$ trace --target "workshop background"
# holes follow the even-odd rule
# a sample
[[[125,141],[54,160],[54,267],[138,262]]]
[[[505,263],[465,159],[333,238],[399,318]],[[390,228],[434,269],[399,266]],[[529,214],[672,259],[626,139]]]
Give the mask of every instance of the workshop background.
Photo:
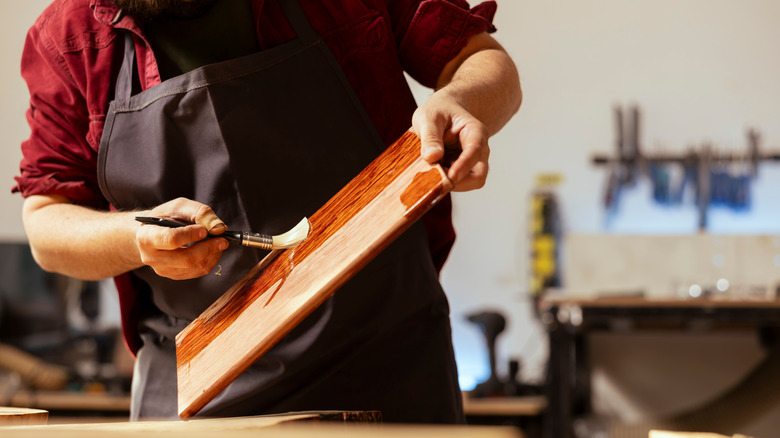
[[[524,384],[543,385],[547,375],[548,341],[535,306],[540,287],[554,294],[618,295],[642,293],[652,297],[695,297],[711,292],[754,298],[775,296],[780,278],[780,167],[771,157],[780,151],[780,3],[772,0],[633,0],[577,1],[499,0],[495,35],[517,63],[525,93],[519,114],[491,142],[491,172],[485,189],[453,195],[458,240],[441,278],[450,298],[454,338],[462,388],[469,391],[490,375],[485,335],[467,316],[482,311],[500,311],[508,323],[496,342],[497,374],[506,376],[510,359],[519,361],[519,378]],[[591,350],[593,407],[603,413],[629,422],[690,409],[721,394],[763,360],[766,354],[753,332],[737,331],[712,335],[704,333],[645,334],[629,338],[600,336]],[[5,145],[0,151],[0,174],[7,187],[0,196],[0,246],[9,246],[3,254],[16,254],[25,237],[21,220],[22,197],[9,194],[21,157],[19,146],[29,133],[24,117],[29,96],[18,69],[26,31],[51,0],[0,2],[0,79],[4,88],[0,119]],[[108,283],[89,293],[101,298],[91,317],[73,316],[74,331],[104,331],[119,321]],[[740,432],[765,437],[780,429],[780,402]],[[0,290],[11,280],[23,283],[14,262],[32,270],[24,261],[3,260]],[[708,159],[708,202],[702,203],[702,168],[690,165]],[[670,158],[642,167],[624,165],[640,155]],[[539,220],[548,226],[548,240],[537,240]],[[554,248],[546,263],[534,264],[549,244]],[[418,101],[431,92],[413,84]],[[540,270],[551,269],[554,275],[539,283]]]

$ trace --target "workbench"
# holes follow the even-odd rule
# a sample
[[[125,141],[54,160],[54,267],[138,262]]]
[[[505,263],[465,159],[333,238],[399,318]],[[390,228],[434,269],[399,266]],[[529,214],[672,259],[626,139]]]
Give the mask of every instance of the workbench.
[[[374,424],[331,421],[321,421],[319,417],[322,413],[308,413],[304,412],[266,416],[211,419],[198,419],[187,421],[157,421],[60,425],[0,427],[0,435],[5,438],[94,438],[110,436],[117,438],[141,437],[146,438],[192,438],[215,437],[255,438],[259,436],[266,438],[354,438],[370,436],[376,438],[406,438],[414,436],[424,436],[428,438],[524,438],[518,428],[487,426],[457,426]]]
[[[544,414],[547,408],[547,397],[534,395],[524,396],[497,397],[474,398],[464,392],[463,403],[464,413],[468,424],[475,425],[502,425],[518,427],[530,438],[543,436],[543,422]]]
[[[740,299],[718,298],[683,299],[657,299],[638,296],[620,297],[574,297],[561,295],[541,297],[538,305],[539,315],[548,332],[549,338],[549,376],[547,424],[546,429],[549,438],[568,438],[573,436],[573,423],[576,416],[590,412],[590,377],[589,373],[587,335],[595,331],[629,331],[649,329],[678,330],[714,330],[720,328],[757,330],[759,335],[780,329],[780,299]]]
[[[130,395],[93,394],[89,393],[62,391],[20,391],[13,394],[1,403],[13,406],[22,406],[46,410],[55,413],[92,413],[91,415],[105,414],[129,416],[130,406]]]

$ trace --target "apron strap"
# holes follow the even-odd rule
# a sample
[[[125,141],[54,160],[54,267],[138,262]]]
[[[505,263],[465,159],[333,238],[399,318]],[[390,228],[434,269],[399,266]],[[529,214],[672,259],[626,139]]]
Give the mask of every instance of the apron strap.
[[[122,64],[117,79],[115,87],[115,100],[124,101],[130,99],[133,89],[133,71],[136,67],[135,58],[136,54],[132,32],[126,30],[124,41],[124,54]]]
[[[297,0],[279,0],[279,3],[286,17],[299,39],[305,44],[313,43],[319,40],[320,38],[319,34],[312,28],[309,21]]]

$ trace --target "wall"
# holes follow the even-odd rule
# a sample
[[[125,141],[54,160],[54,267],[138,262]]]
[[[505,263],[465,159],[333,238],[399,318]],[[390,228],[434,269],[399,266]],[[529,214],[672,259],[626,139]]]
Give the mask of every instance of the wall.
[[[749,125],[760,129],[767,144],[780,148],[780,58],[775,54],[780,37],[780,3],[772,0],[685,0],[603,0],[598,2],[525,0],[498,0],[497,36],[519,65],[525,96],[523,107],[517,117],[492,140],[491,177],[483,191],[455,195],[455,220],[460,236],[443,274],[443,282],[451,298],[456,351],[464,387],[471,386],[486,375],[484,348],[479,332],[463,318],[473,309],[500,308],[510,317],[507,332],[500,338],[499,351],[501,364],[510,356],[521,356],[525,364],[523,375],[529,379],[540,379],[547,350],[527,296],[527,203],[534,179],[539,172],[559,172],[566,177],[558,191],[568,232],[593,233],[604,232],[605,216],[600,204],[606,173],[588,164],[593,152],[612,152],[614,140],[611,108],[615,103],[639,103],[644,111],[642,141],[646,150],[678,151],[710,141],[720,148],[738,149],[745,145],[744,131]],[[0,79],[4,85],[4,99],[0,109],[0,128],[6,144],[0,151],[0,174],[8,189],[0,193],[0,240],[24,240],[20,219],[21,197],[8,194],[20,157],[18,144],[29,134],[23,116],[28,98],[17,68],[25,32],[49,0],[0,3]],[[690,207],[669,212],[647,203],[647,185],[641,185],[625,197],[624,207],[609,231],[626,232],[695,233],[695,213]],[[778,170],[764,166],[754,193],[754,208],[748,215],[717,211],[713,216],[714,232],[778,233],[778,204],[772,201]],[[424,99],[428,91],[417,89],[418,99]]]
[[[780,151],[780,58],[775,54],[780,37],[780,3],[771,1],[687,0],[682,2],[667,0],[539,1],[499,0],[496,38],[506,47],[519,66],[525,97],[519,115],[492,140],[491,175],[487,186],[480,192],[455,195],[455,219],[460,236],[442,279],[451,298],[456,346],[464,387],[485,375],[481,339],[473,326],[463,321],[463,315],[474,308],[493,307],[505,310],[511,318],[508,331],[500,340],[501,363],[509,356],[522,356],[526,364],[525,378],[541,378],[546,350],[527,298],[527,201],[536,175],[541,172],[559,172],[566,178],[558,190],[568,233],[696,233],[696,211],[692,205],[672,210],[649,203],[648,185],[645,181],[624,196],[622,207],[608,230],[604,228],[607,218],[600,206],[607,172],[589,165],[593,152],[613,153],[615,140],[612,107],[617,104],[639,104],[643,112],[641,143],[646,151],[680,152],[708,141],[720,149],[740,150],[746,146],[745,130],[749,127],[760,129],[766,146]],[[763,165],[753,192],[753,209],[746,215],[716,208],[710,216],[712,233],[774,234],[780,232],[780,212],[775,193],[778,181],[778,165]]]
[[[589,164],[593,152],[612,153],[615,139],[612,109],[615,104],[639,104],[643,111],[641,143],[645,151],[681,152],[708,142],[724,150],[740,150],[746,146],[745,130],[750,126],[761,130],[765,147],[780,150],[780,81],[780,59],[775,54],[780,37],[780,3],[769,1],[617,1],[581,2],[573,0],[552,2],[500,0],[496,38],[505,45],[519,66],[526,96],[519,115],[493,140],[491,178],[484,191],[456,196],[456,225],[462,234],[442,279],[452,299],[456,350],[464,387],[485,375],[478,333],[461,318],[468,310],[488,306],[505,310],[512,321],[499,346],[502,360],[511,355],[524,357],[526,379],[541,379],[546,350],[527,298],[527,203],[535,175],[541,172],[563,173],[565,180],[558,190],[568,234],[628,233],[663,234],[696,234],[696,210],[692,205],[671,209],[657,206],[648,201],[650,188],[646,180],[625,194],[619,212],[610,222],[601,207],[606,172]],[[753,204],[750,213],[736,213],[726,209],[713,209],[709,215],[712,234],[779,234],[780,228],[776,191],[779,169],[774,163],[762,166],[753,191]],[[756,361],[756,347],[730,338],[720,345],[751,350]],[[628,402],[629,412],[623,412],[626,418],[637,418],[643,410]],[[642,271],[646,265],[631,265],[624,275]],[[612,385],[624,395],[632,392],[623,385]],[[749,253],[742,254],[745,265],[753,263]],[[598,259],[586,253],[579,261]],[[618,354],[616,363],[626,365]]]
[[[698,234],[690,235],[633,235],[577,234],[573,233],[566,236],[564,245],[566,249],[563,262],[566,272],[567,292],[583,295],[641,292],[650,297],[659,298],[679,297],[684,298],[694,298],[709,293],[716,297],[739,298],[775,297],[777,289],[780,285],[780,236],[755,236]]]
[[[0,81],[3,85],[3,99],[0,105],[0,128],[4,144],[0,151],[0,202],[0,240],[7,242],[22,242],[26,240],[22,226],[21,215],[22,198],[18,195],[11,195],[10,190],[14,183],[12,177],[17,175],[21,158],[20,143],[29,136],[29,130],[25,118],[29,97],[26,86],[20,75],[20,59],[27,31],[37,17],[51,1],[45,0],[30,0],[21,2],[9,1],[0,3],[0,61]]]

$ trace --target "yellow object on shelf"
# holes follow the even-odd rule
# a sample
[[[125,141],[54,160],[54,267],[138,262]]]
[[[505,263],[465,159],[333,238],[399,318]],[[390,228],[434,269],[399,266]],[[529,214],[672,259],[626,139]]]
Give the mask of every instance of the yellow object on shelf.
[[[531,294],[539,297],[548,287],[560,287],[561,281],[559,258],[559,241],[561,233],[560,214],[556,197],[553,189],[562,179],[561,174],[551,174],[541,174],[536,177],[536,186],[530,197],[530,216],[529,220],[530,238],[530,278],[529,283]]]

